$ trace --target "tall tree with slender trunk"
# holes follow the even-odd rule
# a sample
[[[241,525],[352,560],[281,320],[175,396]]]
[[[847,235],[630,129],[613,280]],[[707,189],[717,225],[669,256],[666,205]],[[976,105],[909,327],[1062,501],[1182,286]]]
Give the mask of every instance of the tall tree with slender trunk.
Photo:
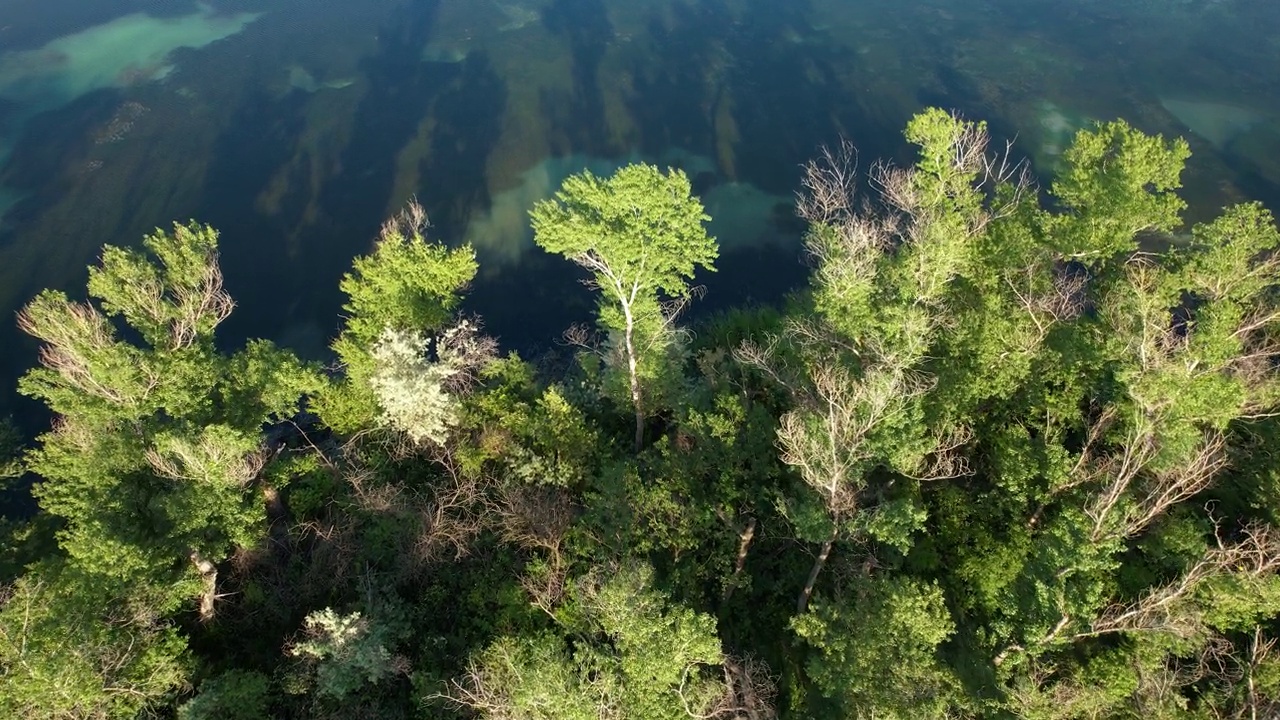
[[[662,171],[652,165],[638,164],[622,168],[606,180],[585,172],[568,178],[554,198],[537,204],[531,212],[536,244],[548,251],[561,254],[592,273],[592,285],[601,292],[599,325],[620,343],[628,396],[635,414],[635,450],[643,446],[645,420],[654,408],[649,406],[646,386],[664,372],[663,359],[673,336],[674,310],[692,295],[689,283],[698,267],[710,270],[718,254],[717,243],[707,233],[703,224],[709,219],[699,201],[691,195],[689,179],[679,170]]]

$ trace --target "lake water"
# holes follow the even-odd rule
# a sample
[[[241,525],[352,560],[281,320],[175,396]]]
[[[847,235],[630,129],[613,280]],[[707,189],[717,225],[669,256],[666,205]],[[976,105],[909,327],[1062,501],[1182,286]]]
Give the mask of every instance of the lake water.
[[[569,264],[534,250],[527,228],[527,208],[578,169],[604,172],[639,158],[686,169],[707,206],[724,253],[703,308],[777,297],[804,276],[791,204],[801,164],[821,146],[848,136],[867,158],[911,159],[900,135],[906,120],[925,105],[940,105],[983,120],[1048,173],[1074,130],[1096,119],[1126,118],[1146,131],[1187,135],[1194,151],[1185,194],[1203,216],[1228,203],[1254,197],[1280,209],[1280,3],[1267,0],[215,0],[0,0],[0,315],[7,318],[43,286],[83,292],[86,270],[103,243],[134,244],[154,226],[192,217],[222,229],[223,266],[239,308],[226,327],[228,340],[266,336],[318,357],[338,326],[338,279],[354,255],[367,251],[380,222],[415,194],[428,209],[438,239],[475,244],[483,266],[469,303],[508,348],[536,348],[591,311]],[[13,379],[35,356],[7,319],[0,330],[0,411],[13,405]]]

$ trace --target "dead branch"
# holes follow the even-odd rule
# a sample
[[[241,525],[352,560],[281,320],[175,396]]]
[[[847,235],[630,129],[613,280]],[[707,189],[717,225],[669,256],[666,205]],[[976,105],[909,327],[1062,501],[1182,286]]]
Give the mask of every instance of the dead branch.
[[[873,457],[866,442],[888,416],[914,397],[928,391],[927,381],[899,365],[888,363],[870,366],[856,379],[845,366],[833,361],[815,361],[809,371],[810,393],[796,399],[800,408],[781,417],[778,433],[782,461],[798,470],[805,482],[821,493],[834,518],[844,517],[856,507],[862,466]]]
[[[399,213],[385,221],[380,230],[379,238],[383,242],[393,242],[422,237],[430,226],[429,220],[425,210],[415,197],[411,197]]]
[[[1228,574],[1233,574],[1251,578],[1261,578],[1280,570],[1280,532],[1267,525],[1250,525],[1244,529],[1241,540],[1233,544],[1223,544],[1221,540],[1176,580],[1168,584],[1151,589],[1130,603],[1113,605],[1103,610],[1091,625],[1090,630],[1075,634],[1076,639],[1120,632],[1166,632],[1184,638],[1194,637],[1206,632],[1196,612],[1182,603],[1207,579]]]
[[[1261,627],[1256,627],[1250,642],[1250,650],[1245,669],[1246,683],[1246,707],[1241,709],[1248,712],[1249,720],[1280,716],[1280,698],[1272,697],[1268,698],[1260,694],[1255,682],[1255,671],[1270,658],[1276,647],[1277,640],[1264,638]]]
[[[1055,325],[1068,322],[1080,316],[1084,312],[1086,280],[1082,274],[1068,272],[1064,269],[1046,270],[1042,264],[1032,263],[1003,277],[1005,282],[1038,331],[1032,347],[1039,346]],[[1046,285],[1043,281],[1048,273],[1052,280]]]
[[[128,355],[129,348],[117,340],[110,321],[92,305],[65,301],[49,301],[39,298],[18,312],[17,321],[20,330],[43,341],[39,354],[40,364],[58,374],[66,385],[79,393],[125,407],[137,405],[158,385],[159,379],[148,364]],[[103,364],[129,379],[126,386],[105,384],[97,377]]]
[[[921,482],[929,482],[946,479],[950,479],[972,475],[973,471],[969,464],[968,459],[961,451],[974,437],[973,431],[967,427],[955,427],[935,432],[932,442],[933,449],[921,459],[917,470],[912,473],[903,473]]]
[[[173,316],[167,319],[168,312],[153,318],[158,321],[170,320],[170,349],[179,349],[189,347],[197,340],[202,330],[207,330],[208,326],[216,326],[229,317],[235,306],[233,299],[224,289],[222,273],[215,252],[206,258],[200,281],[193,285],[178,284],[171,289],[173,296]]]
[[[740,659],[726,656],[721,664],[725,693],[707,712],[696,717],[709,719],[722,718],[737,720],[772,720],[777,717],[773,705],[777,691],[775,678],[770,674],[768,667],[761,662],[749,657]]]
[[[201,576],[204,586],[200,596],[200,609],[199,614],[202,622],[207,622],[213,619],[215,610],[215,603],[217,596],[217,586],[218,571],[216,565],[202,556],[199,551],[193,549],[189,555],[191,562]]]
[[[837,225],[852,215],[857,173],[857,153],[851,141],[843,138],[835,151],[828,147],[823,147],[818,158],[807,163],[804,167],[801,183],[803,190],[797,193],[796,207],[798,216],[811,223]]]
[[[1201,444],[1192,457],[1172,468],[1157,470],[1146,474],[1139,490],[1135,514],[1127,521],[1125,537],[1138,533],[1174,505],[1193,496],[1208,487],[1218,474],[1228,464],[1227,443],[1224,435],[1215,432],[1206,434]]]
[[[472,541],[493,523],[487,498],[488,482],[486,478],[467,476],[450,453],[440,450],[435,453],[437,465],[445,470],[445,479],[433,486],[430,493],[416,498],[413,505],[419,528],[411,555],[419,564],[433,562],[446,552],[451,552],[455,561],[470,553]]]
[[[496,339],[483,333],[483,326],[478,318],[462,318],[440,334],[436,341],[436,354],[440,362],[446,365],[452,372],[444,383],[446,390],[454,396],[466,395],[478,383],[480,371],[498,356],[498,344]]]
[[[1102,489],[1086,504],[1085,513],[1094,523],[1091,536],[1095,542],[1113,533],[1120,533],[1121,537],[1129,535],[1122,526],[1118,530],[1116,520],[1112,514],[1138,476],[1154,458],[1157,452],[1154,427],[1145,418],[1138,416],[1117,452],[1098,459],[1082,468],[1090,480],[1102,481]]]
[[[550,487],[521,486],[507,489],[500,493],[499,500],[494,509],[499,517],[499,528],[503,539],[526,549],[546,551],[555,566],[563,563],[562,552],[563,542],[577,515],[570,494],[563,489]]]
[[[1180,464],[1166,468],[1149,468],[1158,452],[1158,443],[1153,425],[1140,417],[1117,453],[1094,464],[1092,475],[1103,482],[1102,491],[1091,499],[1086,508],[1086,514],[1095,522],[1091,536],[1095,542],[1107,537],[1130,537],[1140,532],[1173,506],[1207,488],[1227,464],[1226,441],[1222,433],[1208,433],[1193,455]]]
[[[164,449],[148,448],[145,453],[146,460],[158,477],[172,480],[213,484],[228,484],[242,488],[247,487],[258,478],[272,455],[264,446],[247,453],[202,435],[196,442],[180,441],[171,442]]]

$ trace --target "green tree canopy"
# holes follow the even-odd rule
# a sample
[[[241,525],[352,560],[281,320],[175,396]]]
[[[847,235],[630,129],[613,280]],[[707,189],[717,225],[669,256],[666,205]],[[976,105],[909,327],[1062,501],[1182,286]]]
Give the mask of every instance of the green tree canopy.
[[[654,409],[646,406],[647,386],[671,370],[664,361],[671,338],[671,326],[677,306],[691,295],[690,281],[699,267],[710,271],[719,251],[715,240],[707,235],[704,224],[708,219],[700,202],[692,196],[688,178],[679,170],[664,172],[653,166],[640,164],[622,168],[605,180],[586,172],[569,177],[553,199],[538,203],[530,212],[536,243],[545,250],[563,255],[592,273],[593,285],[601,292],[599,324],[606,332],[619,334],[627,388],[635,414],[635,446],[638,451],[643,442],[645,416]]]
[[[375,425],[385,408],[380,407],[374,387],[380,369],[373,354],[385,332],[391,337],[414,338],[439,331],[448,321],[460,298],[460,292],[472,281],[477,269],[474,253],[469,247],[450,249],[423,237],[428,224],[424,209],[411,202],[403,212],[383,225],[372,254],[355,258],[352,271],[344,275],[339,287],[349,297],[343,308],[346,314],[345,327],[333,346],[343,366],[344,377],[320,394],[314,407],[326,425],[350,435]],[[437,382],[427,390],[438,394]]]
[[[758,675],[750,678],[759,684],[728,685],[722,678],[746,678],[738,665],[724,658],[712,618],[674,603],[664,594],[652,588],[652,570],[642,565],[632,565],[590,573],[575,584],[573,601],[558,613],[564,635],[552,631],[529,637],[502,637],[479,654],[462,680],[456,682],[448,699],[487,718],[520,717],[541,720],[671,720],[766,712],[770,691]]]
[[[45,401],[58,419],[29,457],[30,468],[41,477],[35,491],[45,511],[65,519],[59,542],[80,569],[113,581],[168,586],[178,568],[195,566],[206,578],[234,546],[252,546],[265,531],[263,500],[255,485],[269,456],[262,444],[262,424],[295,415],[301,397],[319,386],[319,375],[288,352],[258,340],[230,357],[217,352],[213,332],[234,306],[222,288],[214,229],[192,223],[146,237],[146,252],[106,247],[101,265],[90,271],[89,293],[102,304],[78,303],[50,290],[40,294],[19,315],[22,328],[43,341],[40,367],[29,372],[19,384],[22,392]],[[118,330],[113,320],[123,320],[143,341],[136,345]]]

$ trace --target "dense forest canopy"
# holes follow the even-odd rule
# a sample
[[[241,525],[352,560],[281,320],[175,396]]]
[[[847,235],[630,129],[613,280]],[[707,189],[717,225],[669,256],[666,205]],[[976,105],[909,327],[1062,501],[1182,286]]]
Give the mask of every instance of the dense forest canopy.
[[[87,303],[47,290],[18,317],[44,349],[19,389],[48,405],[56,421],[28,450],[6,433],[5,476],[35,475],[39,515],[5,523],[0,644],[0,713],[13,718],[432,718],[668,720],[718,718],[1272,718],[1280,716],[1280,477],[1272,458],[1279,448],[1280,232],[1263,206],[1245,203],[1185,232],[1177,194],[1188,147],[1113,121],[1078,133],[1053,184],[1042,188],[1009,151],[992,152],[984,126],[931,108],[906,127],[918,162],[856,173],[851,147],[836,148],[808,166],[799,202],[812,280],[782,308],[741,308],[688,327],[679,316],[719,253],[684,173],[637,164],[606,178],[581,173],[530,213],[537,244],[579,265],[600,299],[595,325],[568,331],[567,351],[532,361],[502,351],[459,303],[478,267],[472,251],[429,241],[425,215],[414,205],[384,225],[377,246],[344,277],[344,328],[332,346],[341,366],[320,369],[263,340],[226,355],[214,335],[233,307],[218,269],[216,230],[193,222],[147,236],[142,250],[108,247],[89,274]]]

